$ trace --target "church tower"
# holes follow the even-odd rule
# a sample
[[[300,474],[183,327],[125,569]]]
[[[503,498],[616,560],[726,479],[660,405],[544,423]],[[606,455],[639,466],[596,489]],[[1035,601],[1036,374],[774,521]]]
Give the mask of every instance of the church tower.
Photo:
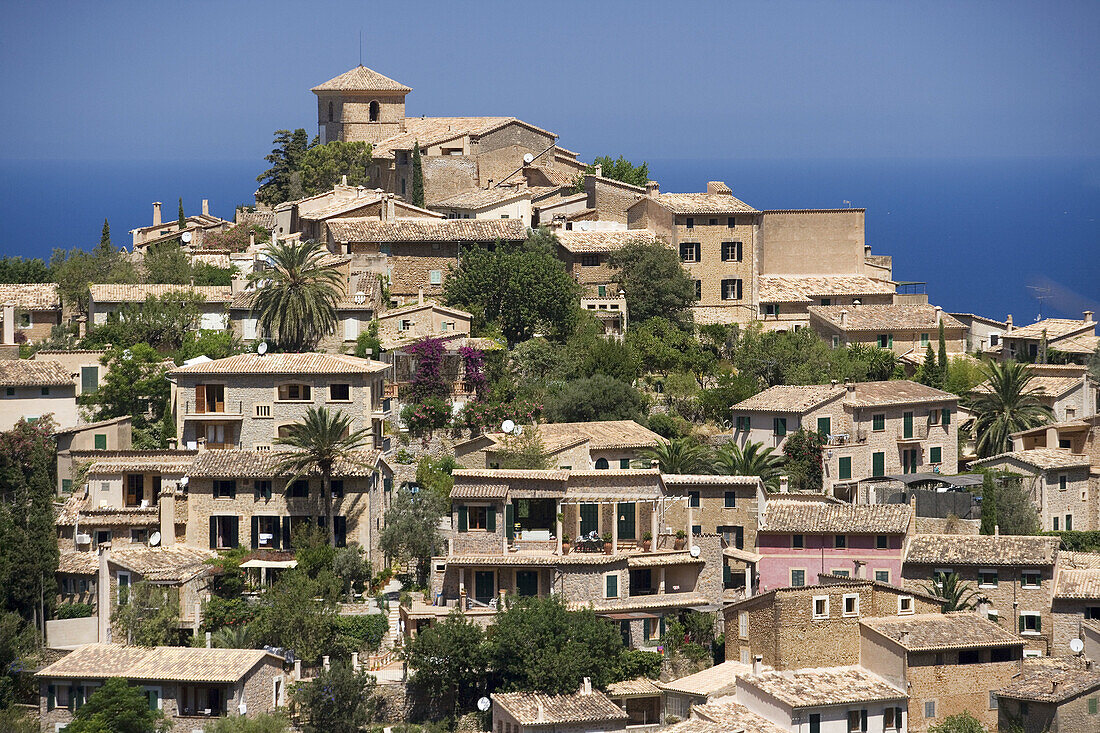
[[[405,131],[405,96],[411,89],[366,67],[360,65],[312,89],[318,99],[318,132],[321,144],[337,140],[350,142],[359,141],[374,143]]]

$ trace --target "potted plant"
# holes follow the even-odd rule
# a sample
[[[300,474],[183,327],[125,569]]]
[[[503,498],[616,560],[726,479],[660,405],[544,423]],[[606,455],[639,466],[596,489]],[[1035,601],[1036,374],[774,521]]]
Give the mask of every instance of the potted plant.
[[[613,553],[612,535],[609,533],[605,533],[601,538],[603,545],[603,549],[605,553],[609,555]]]
[[[679,550],[683,549],[686,544],[686,532],[682,529],[677,531],[675,537],[674,549]]]
[[[562,554],[569,554],[571,546],[571,538],[569,534],[563,534],[562,539]]]
[[[642,540],[642,550],[647,552],[651,549],[652,539],[652,534],[649,530],[643,533]]]

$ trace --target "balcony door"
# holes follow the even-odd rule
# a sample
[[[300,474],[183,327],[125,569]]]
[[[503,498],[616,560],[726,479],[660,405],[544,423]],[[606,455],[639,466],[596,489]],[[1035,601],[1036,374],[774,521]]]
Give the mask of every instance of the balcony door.
[[[225,386],[220,384],[201,384],[196,386],[196,413],[223,413],[225,410]]]

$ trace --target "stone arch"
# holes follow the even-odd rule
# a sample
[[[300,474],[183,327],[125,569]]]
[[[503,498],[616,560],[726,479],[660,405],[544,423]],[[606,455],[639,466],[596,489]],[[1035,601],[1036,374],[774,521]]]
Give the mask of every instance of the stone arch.
[[[380,103],[376,100],[372,100],[369,104],[369,121],[374,122],[379,121],[380,109]]]

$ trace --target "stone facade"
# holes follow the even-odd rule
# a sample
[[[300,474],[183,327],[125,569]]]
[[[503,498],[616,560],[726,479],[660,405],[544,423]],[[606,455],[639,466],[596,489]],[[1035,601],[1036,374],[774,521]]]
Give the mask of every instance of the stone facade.
[[[584,188],[586,196],[586,208],[595,210],[600,221],[611,221],[628,224],[627,210],[640,198],[646,194],[645,188],[593,174],[586,174],[584,180]]]
[[[1064,468],[1041,468],[1011,454],[1006,454],[981,461],[981,465],[1022,476],[1024,488],[1028,491],[1038,511],[1041,527],[1044,531],[1073,530],[1100,530],[1100,502],[1088,465],[1069,466]]]
[[[348,91],[316,91],[318,107],[318,128],[322,143],[334,141],[375,143],[405,131],[405,96],[408,92],[394,91]]]

